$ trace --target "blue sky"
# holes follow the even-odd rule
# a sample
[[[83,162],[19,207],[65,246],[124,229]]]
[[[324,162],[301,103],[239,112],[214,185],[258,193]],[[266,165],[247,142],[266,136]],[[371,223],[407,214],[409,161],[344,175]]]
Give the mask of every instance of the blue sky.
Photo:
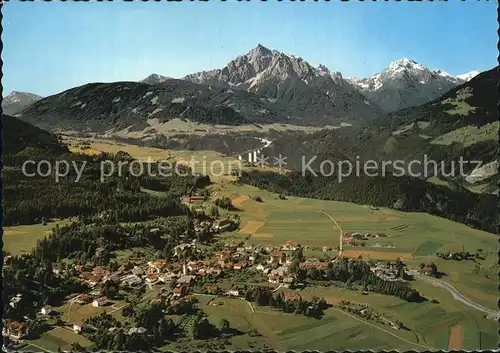
[[[340,71],[345,76],[367,77],[384,69],[391,62],[402,57],[411,58],[431,68],[438,68],[455,75],[474,70],[483,71],[496,66],[497,44],[496,2],[458,1],[413,3],[359,2],[300,3],[284,1],[280,3],[274,1],[222,2],[213,0],[207,3],[197,2],[74,3],[46,2],[28,3],[9,2],[3,6],[3,74],[4,96],[14,90],[31,92],[46,96],[89,82],[105,82],[142,79],[152,72],[178,78],[193,72],[222,67],[238,55],[248,51],[259,43],[269,48],[300,56],[314,65],[323,64],[333,71]]]

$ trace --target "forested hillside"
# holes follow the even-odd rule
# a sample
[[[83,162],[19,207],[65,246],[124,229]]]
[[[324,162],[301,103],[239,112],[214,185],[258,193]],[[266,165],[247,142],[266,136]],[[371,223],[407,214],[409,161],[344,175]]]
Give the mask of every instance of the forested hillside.
[[[500,216],[498,212],[499,198],[493,195],[479,195],[467,191],[455,192],[446,187],[432,184],[415,178],[390,176],[382,177],[352,176],[338,182],[336,177],[313,176],[310,172],[303,176],[298,172],[292,172],[284,175],[271,172],[256,172],[244,172],[240,178],[240,182],[277,193],[305,197],[358,203],[359,204],[387,207],[403,211],[415,211],[424,212],[466,224],[472,227],[496,233],[500,224]]]

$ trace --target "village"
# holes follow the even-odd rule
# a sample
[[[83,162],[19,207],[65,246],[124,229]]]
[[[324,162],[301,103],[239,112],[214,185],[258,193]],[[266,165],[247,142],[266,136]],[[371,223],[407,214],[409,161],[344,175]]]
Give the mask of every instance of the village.
[[[129,304],[115,305],[113,298],[103,295],[106,292],[130,292],[142,287],[157,294],[149,302],[157,304],[161,303],[175,312],[176,308],[196,301],[193,295],[203,293],[234,298],[245,299],[245,284],[234,285],[225,280],[235,274],[245,272],[261,286],[269,288],[274,292],[283,289],[282,295],[285,301],[294,301],[301,300],[300,291],[306,284],[291,269],[301,251],[309,249],[293,241],[289,241],[280,246],[264,245],[254,245],[249,243],[225,244],[222,250],[205,257],[197,247],[195,240],[178,245],[175,249],[176,260],[170,261],[162,259],[127,262],[114,270],[101,266],[95,266],[91,263],[77,264],[72,267],[54,267],[54,275],[61,276],[72,273],[91,290],[68,299],[67,305],[88,306],[118,310],[123,309]],[[404,275],[400,276],[396,262],[379,262],[375,263],[368,261],[372,272],[380,278],[389,281],[401,281],[413,279],[413,272],[405,267]],[[299,269],[308,273],[312,271],[324,271],[345,260],[337,257],[330,261],[312,258],[302,258],[298,265]],[[27,334],[26,330],[27,324],[14,321],[6,321],[2,334],[15,341],[20,341]],[[197,223],[195,227],[197,231],[204,227],[209,227],[214,232],[221,232],[234,225],[228,218],[211,223],[205,220]],[[71,327],[76,334],[93,328],[80,320],[76,322],[59,323]],[[57,315],[58,308],[45,306],[39,311],[41,316]],[[13,307],[22,299],[18,294],[8,304]],[[145,329],[140,327],[132,327],[130,332],[138,332]],[[425,268],[422,273],[430,273],[431,269]],[[199,258],[191,261],[189,256]],[[110,291],[109,287],[118,286]],[[332,250],[324,247],[323,251]]]
[[[61,306],[52,307],[48,305],[43,306],[36,316],[50,320],[53,327],[70,330],[79,335],[98,331],[91,321],[101,313],[118,313],[123,316],[137,302],[147,301],[152,305],[160,305],[165,314],[190,315],[200,295],[212,295],[211,307],[219,305],[216,297],[245,300],[251,305],[254,290],[260,288],[279,297],[281,301],[292,307],[305,300],[301,293],[306,287],[320,284],[333,285],[333,281],[346,281],[339,276],[339,272],[347,271],[351,263],[364,264],[365,269],[384,282],[406,282],[414,279],[414,271],[407,268],[399,258],[385,262],[359,258],[349,260],[338,253],[338,247],[302,245],[291,239],[281,244],[256,244],[240,238],[235,239],[226,235],[238,229],[240,220],[237,214],[225,212],[210,212],[211,204],[206,202],[207,196],[198,191],[181,197],[182,202],[190,207],[193,214],[192,232],[187,231],[179,236],[179,242],[173,249],[173,254],[168,258],[150,257],[143,255],[122,259],[119,264],[100,266],[93,263],[63,262],[55,264],[52,269],[53,274],[62,278],[72,277],[78,280],[87,290],[67,298]],[[6,320],[2,333],[12,341],[22,343],[24,338],[29,335],[29,324],[33,319],[25,317],[25,321]],[[354,233],[345,233],[342,240],[344,244],[355,246],[371,238],[386,238],[386,234]],[[348,287],[368,296],[371,286],[361,285]],[[317,313],[321,306],[317,300],[308,304],[306,312]],[[144,333],[146,329],[140,326],[127,327],[128,335]],[[427,265],[420,268],[419,273],[430,275],[436,273],[436,269]],[[9,305],[13,308],[23,300],[19,293],[10,300]],[[11,256],[5,256],[4,265],[8,266]],[[216,200],[215,204],[224,207],[224,201]],[[152,234],[159,232],[160,228],[150,228]],[[25,253],[20,256],[31,257],[31,253]]]

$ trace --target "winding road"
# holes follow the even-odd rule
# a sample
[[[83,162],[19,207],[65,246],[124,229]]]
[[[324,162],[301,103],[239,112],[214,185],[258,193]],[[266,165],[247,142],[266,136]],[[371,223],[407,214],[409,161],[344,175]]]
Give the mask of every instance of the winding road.
[[[262,144],[262,146],[261,147],[248,150],[238,153],[233,154],[233,157],[238,158],[238,156],[241,156],[241,158],[246,160],[246,156],[250,153],[252,153],[252,154],[256,151],[260,151],[268,147],[272,144],[272,141],[267,139],[258,137],[255,137],[253,138],[259,140]]]
[[[500,311],[495,311],[491,309],[485,307],[477,303],[466,297],[461,293],[452,285],[444,281],[435,278],[417,274],[415,274],[417,278],[430,283],[436,286],[438,286],[446,290],[452,294],[455,299],[465,304],[466,305],[484,313],[491,317],[498,319],[500,318]],[[342,253],[342,242],[343,232],[340,226],[334,218],[330,215],[321,209],[320,212],[328,216],[339,230],[340,232],[340,244],[339,257]]]
[[[343,233],[342,229],[335,219],[333,219],[333,217],[321,209],[320,212],[324,214],[330,218],[331,220],[339,230],[340,232],[340,236],[339,251],[338,256],[341,256],[343,249]]]
[[[416,278],[418,278],[431,283],[436,286],[438,286],[445,289],[452,294],[454,298],[471,307],[486,314],[491,317],[500,318],[500,312],[485,307],[473,301],[466,297],[450,284],[444,281],[435,278],[422,275],[416,274]]]

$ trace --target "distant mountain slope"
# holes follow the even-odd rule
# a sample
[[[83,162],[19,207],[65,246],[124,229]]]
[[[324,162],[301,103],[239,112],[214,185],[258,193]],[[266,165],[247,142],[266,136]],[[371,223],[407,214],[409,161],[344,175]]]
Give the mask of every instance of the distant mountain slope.
[[[412,161],[422,161],[412,166],[412,172],[417,173],[424,171],[424,159],[438,162],[438,174],[450,173],[452,161],[456,164],[455,175],[451,180],[461,185],[469,187],[474,178],[465,178],[459,175],[458,163],[461,157],[466,161],[480,161],[484,164],[489,164],[498,159],[498,133],[500,125],[498,121],[497,92],[498,73],[496,68],[478,75],[468,82],[448,92],[438,99],[418,107],[410,108],[389,114],[385,117],[372,121],[365,127],[318,132],[311,134],[288,134],[276,138],[266,154],[276,156],[280,153],[288,157],[288,168],[301,169],[301,156],[306,156],[306,162],[314,156],[318,156],[313,166],[318,168],[320,163],[325,160],[337,161],[339,156],[346,156],[347,160],[355,161],[358,156],[361,161],[373,160],[378,161],[404,161],[407,165]],[[489,179],[476,182],[484,186],[483,190],[493,192],[498,189],[497,177],[493,175]],[[473,174],[474,164],[465,164],[463,170],[468,174]],[[434,175],[434,168],[429,166],[427,178]]]
[[[17,118],[3,114],[1,120],[2,129],[3,155],[14,155],[28,148],[34,148],[46,151],[53,154],[60,154],[68,151],[67,147],[63,145],[58,141],[57,137],[48,132],[38,128]]]
[[[184,79],[189,81],[251,92],[265,97],[271,100],[280,100],[295,107],[302,112],[302,120],[306,123],[332,123],[337,124],[343,121],[356,121],[374,118],[382,113],[380,109],[369,101],[346,81],[339,72],[330,72],[325,66],[314,67],[300,57],[285,54],[275,50],[271,50],[259,44],[257,47],[233,60],[224,68],[187,75]]]
[[[379,129],[384,129],[388,126],[393,129],[402,128],[404,123],[406,125],[420,121],[427,124],[419,123],[422,133],[435,135],[452,131],[462,127],[471,126],[481,126],[498,121],[498,96],[497,87],[499,76],[498,67],[479,74],[467,82],[447,92],[438,98],[420,106],[402,110],[393,113],[375,123],[379,125]]]
[[[300,113],[296,108],[278,100],[274,101],[248,92],[192,83],[184,80],[171,79],[161,83],[153,85],[135,82],[94,83],[74,88],[38,101],[23,112],[19,117],[37,126],[53,131],[70,131],[111,133],[125,129],[132,131],[155,130],[151,125],[160,124],[176,118],[185,119],[199,123],[233,125],[252,123],[299,122],[288,117]]]
[[[389,111],[394,111],[423,104],[437,98],[449,90],[459,85],[464,83],[478,73],[474,72],[455,77],[440,70],[430,70],[421,64],[409,59],[403,58],[390,64],[388,68],[383,71],[365,79],[349,78],[348,80],[357,87],[359,91],[384,110]]]
[[[166,81],[172,79],[172,78],[153,73],[144,79],[139,82],[153,85],[165,82]]]
[[[38,95],[30,93],[13,91],[13,92],[3,99],[2,104],[3,113],[5,114],[12,115],[18,113],[25,108],[39,100],[43,98]]]

